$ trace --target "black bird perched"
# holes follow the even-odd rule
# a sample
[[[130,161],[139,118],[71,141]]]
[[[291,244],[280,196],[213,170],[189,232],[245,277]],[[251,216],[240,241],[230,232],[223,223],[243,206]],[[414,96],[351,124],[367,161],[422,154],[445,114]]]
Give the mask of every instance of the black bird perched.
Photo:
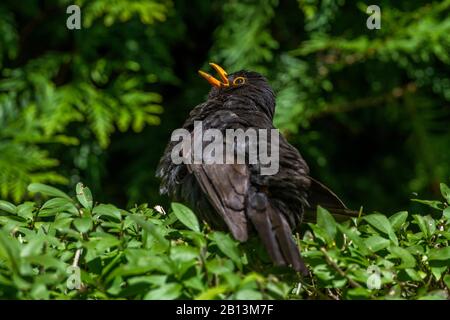
[[[309,176],[309,169],[299,152],[280,135],[279,140],[279,171],[271,175],[261,175],[261,162],[251,163],[246,159],[245,163],[222,164],[218,163],[174,163],[172,156],[177,141],[170,142],[160,162],[156,175],[162,179],[160,193],[170,195],[173,200],[185,202],[193,208],[196,214],[216,229],[229,230],[235,239],[243,242],[247,240],[250,232],[254,230],[259,236],[273,262],[280,266],[291,265],[292,268],[305,274],[307,270],[301,258],[299,250],[292,237],[292,232],[301,222],[305,209],[314,209],[319,204],[327,208],[346,211],[346,207],[333,192]],[[248,71],[239,71],[229,75],[218,64],[209,64],[216,70],[221,81],[202,71],[198,72],[212,85],[207,101],[195,107],[182,127],[196,140],[203,138],[194,136],[194,121],[202,121],[202,129],[217,129],[224,134],[227,129],[275,129],[272,123],[275,109],[275,95],[267,80],[259,73]],[[192,157],[192,145],[182,152],[185,159]],[[252,142],[245,140],[245,152],[247,156]],[[269,139],[268,151],[273,142]],[[195,140],[193,143],[203,143]]]

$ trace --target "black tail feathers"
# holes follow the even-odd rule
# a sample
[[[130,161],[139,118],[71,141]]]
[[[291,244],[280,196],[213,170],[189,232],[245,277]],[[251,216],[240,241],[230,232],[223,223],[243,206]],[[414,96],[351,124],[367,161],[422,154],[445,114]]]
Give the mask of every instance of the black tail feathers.
[[[265,193],[250,190],[247,207],[247,215],[257,232],[273,262],[279,266],[285,266],[289,265],[295,270],[302,273],[303,275],[307,275],[307,269],[303,260],[300,255],[300,251],[292,236],[292,229],[284,215],[272,206]],[[311,184],[308,197],[308,205],[305,209],[304,221],[316,221],[316,208],[319,205],[325,208],[339,221],[358,216],[358,212],[348,209],[339,197],[327,187],[315,179],[311,178]]]
[[[299,249],[292,236],[292,231],[284,216],[270,204],[265,194],[256,192],[251,195],[249,199],[247,214],[274,263],[279,266],[285,266],[289,265],[295,270],[305,275],[307,274],[307,269],[300,255]]]

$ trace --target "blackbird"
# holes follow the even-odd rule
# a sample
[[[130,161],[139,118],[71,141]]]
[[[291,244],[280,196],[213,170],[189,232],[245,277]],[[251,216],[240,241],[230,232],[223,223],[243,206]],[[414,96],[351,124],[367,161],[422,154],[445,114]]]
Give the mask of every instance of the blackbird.
[[[291,233],[301,224],[305,210],[313,210],[319,205],[339,213],[347,211],[346,206],[332,191],[316,180],[310,177],[308,166],[296,148],[289,144],[283,136],[279,135],[278,173],[264,175],[261,170],[262,166],[261,162],[251,163],[246,158],[245,163],[196,163],[192,160],[174,164],[172,153],[179,141],[170,141],[157,169],[157,176],[162,180],[160,190],[161,194],[169,195],[173,200],[183,202],[190,206],[201,220],[206,221],[213,229],[228,230],[236,240],[243,242],[247,240],[250,233],[256,232],[274,264],[278,266],[290,266],[295,270],[306,274],[307,270]],[[201,137],[195,137],[194,130],[196,120],[201,122],[203,130],[216,129],[223,133],[228,129],[264,129],[268,130],[275,129],[272,122],[275,110],[275,94],[265,77],[258,73],[244,70],[229,74],[219,65],[211,63],[221,79],[199,70],[200,75],[212,85],[207,101],[196,106],[190,113],[183,126],[193,137],[193,143],[205,144]],[[192,159],[192,144],[180,152],[185,159]],[[252,142],[246,139],[244,151],[247,155]],[[268,150],[271,150],[272,139],[268,139]]]

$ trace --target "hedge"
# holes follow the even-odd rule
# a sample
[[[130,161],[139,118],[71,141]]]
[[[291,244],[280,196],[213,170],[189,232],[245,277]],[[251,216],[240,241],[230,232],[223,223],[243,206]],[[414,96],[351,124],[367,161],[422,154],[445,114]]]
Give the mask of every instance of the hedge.
[[[56,188],[41,184],[31,184],[28,189],[37,199],[16,205],[0,200],[0,298],[7,299],[449,299],[450,267],[450,189],[444,184],[440,184],[444,201],[413,200],[424,204],[421,212],[413,213],[402,211],[389,216],[380,213],[364,214],[338,224],[327,210],[317,207],[317,222],[303,225],[301,235],[297,234],[295,238],[310,271],[309,276],[303,277],[287,267],[274,267],[256,237],[241,245],[225,232],[211,230],[207,224],[198,221],[194,213],[181,203],[173,203],[167,213],[159,206],[152,207],[146,204],[123,210],[111,204],[96,204],[89,189],[80,183],[73,198]]]

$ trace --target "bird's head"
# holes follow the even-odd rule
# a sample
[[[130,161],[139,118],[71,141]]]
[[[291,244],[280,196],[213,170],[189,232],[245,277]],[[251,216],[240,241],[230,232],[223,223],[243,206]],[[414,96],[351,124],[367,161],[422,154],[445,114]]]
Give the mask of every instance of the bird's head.
[[[257,72],[247,71],[243,70],[229,74],[221,67],[214,63],[210,63],[211,67],[216,71],[220,79],[220,80],[205,72],[200,70],[199,74],[211,84],[212,88],[209,94],[209,98],[242,96],[252,99],[261,110],[267,114],[271,118],[273,118],[275,106],[275,95],[266,78]]]

